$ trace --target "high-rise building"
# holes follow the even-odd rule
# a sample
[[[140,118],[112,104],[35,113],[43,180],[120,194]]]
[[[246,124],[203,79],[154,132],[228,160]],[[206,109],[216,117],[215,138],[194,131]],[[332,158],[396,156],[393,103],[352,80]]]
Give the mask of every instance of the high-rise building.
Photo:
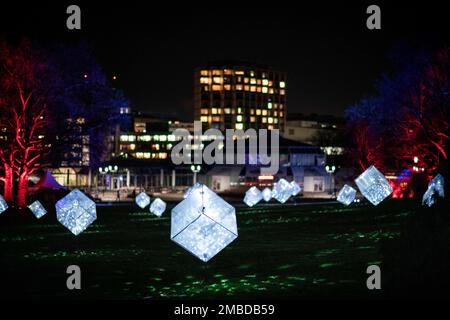
[[[284,132],[287,107],[286,91],[287,87],[286,73],[273,70],[266,66],[236,62],[215,62],[195,70],[194,100],[195,110],[195,120],[201,120],[204,127],[223,130],[228,129],[279,129]]]

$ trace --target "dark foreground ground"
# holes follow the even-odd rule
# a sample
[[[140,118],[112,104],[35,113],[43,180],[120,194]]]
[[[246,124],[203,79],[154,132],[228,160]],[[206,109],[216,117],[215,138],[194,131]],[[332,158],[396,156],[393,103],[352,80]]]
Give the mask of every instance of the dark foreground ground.
[[[337,204],[285,205],[261,205],[251,209],[241,207],[237,209],[239,237],[206,265],[170,240],[170,211],[166,212],[162,218],[158,218],[133,205],[107,206],[98,207],[98,220],[80,235],[74,236],[55,220],[53,212],[40,220],[36,220],[30,212],[19,214],[9,211],[0,216],[0,257],[1,295],[11,298],[107,298],[130,299],[203,298],[318,298],[377,297],[382,293],[366,290],[367,265],[382,263],[380,247],[384,240],[397,238],[401,227],[417,205],[408,201],[391,200],[374,207],[366,203],[347,207]],[[82,290],[69,291],[66,287],[66,267],[74,264],[80,266],[82,273]]]

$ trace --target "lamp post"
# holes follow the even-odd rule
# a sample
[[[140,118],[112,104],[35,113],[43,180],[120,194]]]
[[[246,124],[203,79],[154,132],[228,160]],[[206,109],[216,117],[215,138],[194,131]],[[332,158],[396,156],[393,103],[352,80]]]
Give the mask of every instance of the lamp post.
[[[201,166],[200,165],[194,166],[196,165],[191,165],[191,170],[193,173],[193,186],[197,181],[197,173],[200,172],[201,168]]]
[[[331,193],[332,195],[336,196],[335,187],[334,177],[334,173],[336,169],[337,168],[333,165],[331,166],[327,165],[325,168],[327,172],[328,173],[330,174],[331,182],[332,182],[331,189]]]

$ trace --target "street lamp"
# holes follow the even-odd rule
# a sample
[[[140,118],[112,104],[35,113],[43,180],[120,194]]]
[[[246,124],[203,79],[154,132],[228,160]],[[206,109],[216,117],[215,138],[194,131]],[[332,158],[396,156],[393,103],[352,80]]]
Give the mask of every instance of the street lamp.
[[[193,186],[197,181],[197,173],[200,172],[201,168],[201,166],[200,165],[194,166],[196,165],[191,165],[191,170],[193,173]]]
[[[330,194],[335,195],[336,195],[334,179],[334,177],[333,175],[336,169],[337,168],[333,165],[331,166],[327,165],[325,168],[328,174],[329,172],[331,179],[332,186],[331,184],[331,190]]]

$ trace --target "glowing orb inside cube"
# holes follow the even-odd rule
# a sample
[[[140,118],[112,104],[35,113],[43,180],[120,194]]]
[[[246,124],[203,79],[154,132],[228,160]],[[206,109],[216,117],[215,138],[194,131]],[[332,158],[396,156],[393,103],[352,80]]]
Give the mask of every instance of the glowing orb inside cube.
[[[244,203],[251,207],[258,203],[258,202],[262,200],[263,197],[261,192],[257,187],[253,186],[248,190],[247,191],[244,198]]]
[[[371,166],[358,177],[355,181],[360,191],[373,205],[377,205],[390,195],[393,191],[391,186],[383,174],[373,166]]]
[[[8,208],[8,206],[2,195],[0,195],[0,214],[7,210]]]
[[[27,207],[32,211],[32,212],[38,219],[45,215],[48,212],[38,200],[37,200]]]
[[[138,206],[143,209],[150,204],[150,198],[145,192],[141,192],[136,196],[135,201]]]
[[[339,192],[337,197],[337,201],[347,206],[354,202],[356,195],[356,190],[350,186],[346,184],[345,184],[341,190]]]
[[[192,189],[190,195],[171,210],[171,239],[185,249],[190,252],[201,260],[205,262],[209,260],[222,250],[238,236],[236,219],[235,208],[229,204],[206,186],[200,184],[200,186]]]
[[[97,217],[96,212],[96,206],[94,201],[93,201],[80,191],[75,189],[55,204],[58,221],[68,229],[75,235],[77,235],[84,231]]]
[[[429,207],[433,206],[436,200],[436,193],[439,197],[444,198],[445,195],[444,190],[444,178],[441,174],[437,174],[432,180],[429,184],[427,190],[424,194],[423,196],[422,203],[423,205],[427,205]]]
[[[166,209],[166,203],[162,200],[160,198],[156,198],[152,203],[150,206],[150,212],[154,214],[159,217],[163,214]]]
[[[280,179],[274,186],[272,192],[272,197],[279,201],[280,203],[284,203],[291,197],[292,193],[292,187],[290,183],[284,179]]]
[[[262,192],[262,196],[264,201],[269,202],[272,198],[272,192],[269,188],[265,188]]]
[[[301,188],[298,184],[297,182],[293,181],[289,184],[291,184],[292,192],[291,196],[295,196],[299,194],[301,190]]]

